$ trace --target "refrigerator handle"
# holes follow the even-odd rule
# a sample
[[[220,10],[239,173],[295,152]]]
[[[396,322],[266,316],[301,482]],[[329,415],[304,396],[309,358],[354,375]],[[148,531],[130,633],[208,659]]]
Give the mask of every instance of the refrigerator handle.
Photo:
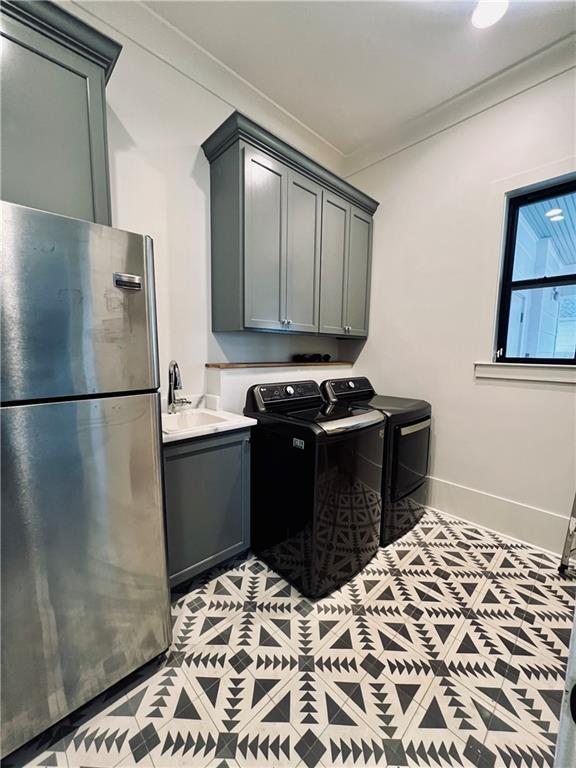
[[[134,290],[142,290],[142,276],[125,273],[115,272],[113,275],[114,285],[119,288]]]

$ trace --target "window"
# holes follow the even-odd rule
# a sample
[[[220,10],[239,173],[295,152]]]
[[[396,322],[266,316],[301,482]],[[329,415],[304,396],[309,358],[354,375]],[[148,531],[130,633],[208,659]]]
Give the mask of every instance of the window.
[[[496,359],[500,362],[576,363],[576,180],[509,198],[503,277],[501,289]]]

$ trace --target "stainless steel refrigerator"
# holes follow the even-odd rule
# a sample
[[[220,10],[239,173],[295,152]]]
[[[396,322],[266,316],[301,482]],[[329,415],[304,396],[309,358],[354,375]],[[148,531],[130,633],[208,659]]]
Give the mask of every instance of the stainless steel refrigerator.
[[[166,571],[161,464],[161,432],[152,246],[151,238],[1,202],[1,614],[1,672],[2,752],[4,756],[166,649],[170,641],[169,591]]]

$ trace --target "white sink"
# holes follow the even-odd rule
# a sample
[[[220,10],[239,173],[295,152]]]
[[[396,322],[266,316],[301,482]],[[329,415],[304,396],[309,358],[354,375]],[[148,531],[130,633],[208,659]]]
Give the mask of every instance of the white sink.
[[[246,428],[256,424],[255,420],[236,414],[223,411],[215,411],[204,408],[189,408],[173,414],[162,413],[162,424],[163,442],[171,442],[223,431]]]
[[[194,409],[195,410],[184,411],[174,414],[163,414],[162,419],[162,426],[163,432],[169,433],[175,431],[179,431],[206,425],[220,423],[226,420],[212,412],[208,412],[204,410]]]

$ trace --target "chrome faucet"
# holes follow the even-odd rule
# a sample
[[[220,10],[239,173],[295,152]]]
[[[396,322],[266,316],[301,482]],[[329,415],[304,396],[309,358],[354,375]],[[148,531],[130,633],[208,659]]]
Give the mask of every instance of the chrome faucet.
[[[191,404],[190,400],[186,398],[177,398],[174,391],[182,389],[182,382],[179,367],[177,361],[172,360],[169,365],[169,376],[168,399],[168,413],[172,414],[176,413],[177,407],[179,405]]]

